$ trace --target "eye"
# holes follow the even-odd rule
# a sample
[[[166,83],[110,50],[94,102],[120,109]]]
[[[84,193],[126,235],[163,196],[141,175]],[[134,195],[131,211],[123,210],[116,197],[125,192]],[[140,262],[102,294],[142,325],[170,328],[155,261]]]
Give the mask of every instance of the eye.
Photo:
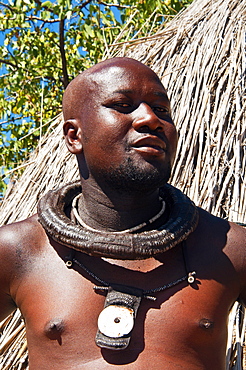
[[[113,105],[124,108],[128,108],[130,105],[127,103],[116,103]]]
[[[161,118],[163,117],[170,116],[171,113],[169,108],[168,107],[158,106],[154,106],[156,107],[152,107],[153,112],[159,117]]]
[[[151,108],[154,110],[152,111],[164,113],[169,113],[169,109],[166,107],[160,107],[159,106]]]
[[[131,104],[130,103],[122,102],[115,102],[111,105],[111,109],[112,108],[117,111],[123,113],[130,113],[132,110],[133,109]]]

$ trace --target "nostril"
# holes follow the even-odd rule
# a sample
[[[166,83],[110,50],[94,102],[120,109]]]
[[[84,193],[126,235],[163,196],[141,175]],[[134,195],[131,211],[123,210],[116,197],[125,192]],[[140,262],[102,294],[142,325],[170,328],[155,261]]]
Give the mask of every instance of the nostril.
[[[143,126],[139,126],[138,128],[135,129],[139,132],[144,133],[150,133],[151,130],[150,130],[149,126],[145,125],[141,125]]]
[[[147,125],[142,125],[144,126],[135,126],[134,128],[137,132],[142,133],[152,134],[154,132],[161,132],[163,131],[163,127],[160,126],[154,127],[153,128]]]

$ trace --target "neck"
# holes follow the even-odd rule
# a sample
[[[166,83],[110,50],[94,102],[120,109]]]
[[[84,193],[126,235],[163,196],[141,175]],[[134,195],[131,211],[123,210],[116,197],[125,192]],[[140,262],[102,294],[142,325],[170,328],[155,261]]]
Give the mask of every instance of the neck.
[[[145,222],[155,216],[162,209],[162,203],[159,199],[159,190],[157,189],[148,193],[136,193],[138,194],[120,193],[112,190],[105,192],[97,186],[90,186],[92,185],[82,183],[82,187],[83,191],[78,206],[80,216],[87,225],[97,230],[114,231],[120,231],[131,228]]]

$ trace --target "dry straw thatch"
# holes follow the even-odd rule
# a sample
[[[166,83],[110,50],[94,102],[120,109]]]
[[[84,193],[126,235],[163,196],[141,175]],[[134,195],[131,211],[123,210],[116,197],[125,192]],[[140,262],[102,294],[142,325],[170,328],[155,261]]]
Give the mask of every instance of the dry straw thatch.
[[[245,210],[246,202],[246,163],[245,70],[246,63],[245,48],[246,0],[195,0],[190,7],[172,20],[165,28],[161,27],[157,34],[137,41],[131,40],[123,44],[106,45],[105,57],[128,55],[152,67],[167,86],[173,109],[173,117],[178,129],[180,138],[177,156],[171,182],[187,194],[200,206],[216,215],[237,222],[246,222]],[[78,178],[75,159],[67,152],[61,135],[62,117],[58,116],[50,125],[48,134],[41,140],[38,148],[31,156],[22,176],[9,190],[1,206],[0,223],[12,222],[18,219],[23,219],[35,212],[37,201],[44,192]],[[26,344],[23,324],[18,311],[1,324],[0,354],[2,354],[0,365],[1,369],[26,369]],[[229,335],[228,341],[227,368],[241,369],[241,348],[244,338],[245,324],[240,306],[236,303],[231,313],[228,327]],[[230,360],[236,355],[236,360]]]

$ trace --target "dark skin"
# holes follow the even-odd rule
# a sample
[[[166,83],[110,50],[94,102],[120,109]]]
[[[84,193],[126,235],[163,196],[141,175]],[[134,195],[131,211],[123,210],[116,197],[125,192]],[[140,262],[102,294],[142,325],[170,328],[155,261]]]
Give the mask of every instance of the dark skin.
[[[0,233],[0,320],[10,313],[18,305],[26,322],[30,364],[30,370],[106,369],[115,368],[142,369],[150,367],[156,369],[223,370],[225,366],[228,312],[237,298],[244,304],[246,300],[246,247],[246,234],[244,228],[215,217],[200,209],[198,226],[185,242],[187,261],[191,271],[196,270],[197,274],[195,283],[190,285],[185,281],[163,292],[155,293],[156,301],[142,300],[134,327],[129,347],[121,352],[98,348],[94,340],[97,329],[97,318],[103,308],[105,297],[94,292],[93,287],[97,282],[78,266],[68,269],[64,263],[71,250],[54,241],[46,233],[35,216],[21,222],[2,227]],[[127,229],[153,217],[161,208],[158,192],[159,186],[167,180],[176,150],[177,135],[170,113],[170,104],[165,91],[158,78],[149,68],[131,59],[116,58],[97,65],[80,76],[68,87],[64,97],[64,133],[69,150],[77,156],[84,195],[78,207],[82,218],[90,227],[111,232]],[[126,260],[103,259],[76,252],[76,257],[98,276],[105,281],[137,287],[145,290],[158,287],[180,278],[186,274],[181,245],[154,258],[130,261]],[[133,180],[125,175],[132,172],[139,174]],[[157,221],[154,226],[168,218],[168,209],[161,220]]]

